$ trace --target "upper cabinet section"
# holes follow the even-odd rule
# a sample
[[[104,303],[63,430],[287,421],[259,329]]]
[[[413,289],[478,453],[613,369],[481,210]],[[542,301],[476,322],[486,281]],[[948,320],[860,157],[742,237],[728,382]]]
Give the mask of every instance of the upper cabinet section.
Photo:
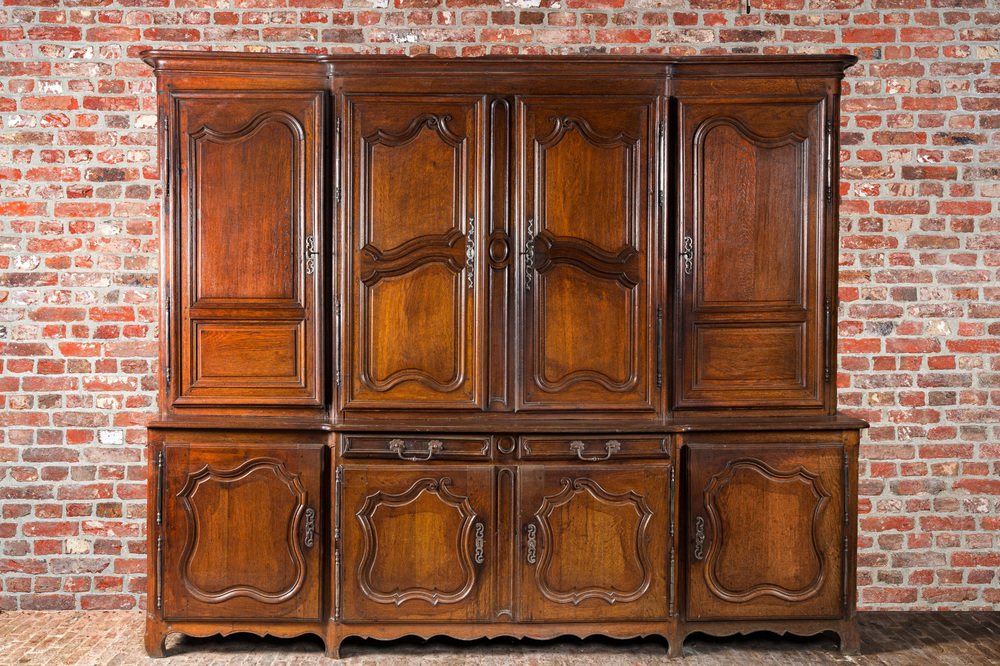
[[[850,56],[428,58],[152,52],[145,55],[158,78],[162,180],[166,194],[162,226],[161,409],[167,415],[252,414],[364,423],[374,419],[443,419],[475,429],[556,418],[597,418],[610,424],[667,422],[673,415],[822,414],[835,412],[837,141],[839,86]]]
[[[278,56],[257,60],[233,55],[153,53],[146,60],[156,67],[159,91],[161,176],[165,192],[161,231],[161,409],[164,413],[211,414],[325,415],[323,341],[319,318],[325,265],[320,253],[331,249],[322,232],[323,176],[327,91],[322,65],[300,56]]]

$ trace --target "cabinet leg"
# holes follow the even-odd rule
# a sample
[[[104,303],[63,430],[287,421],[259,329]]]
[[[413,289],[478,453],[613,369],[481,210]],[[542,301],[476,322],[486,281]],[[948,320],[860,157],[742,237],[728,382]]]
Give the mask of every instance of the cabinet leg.
[[[673,659],[683,657],[684,634],[678,633],[668,637],[668,649],[667,654],[668,658]]]
[[[340,660],[340,640],[331,640],[326,642],[325,655],[328,659],[333,659]]]
[[[860,654],[860,640],[856,623],[849,623],[842,626],[838,632],[840,639],[840,653],[846,655],[855,655]]]
[[[144,637],[144,645],[147,655],[152,658],[161,658],[165,656],[165,642],[167,634],[157,623],[147,623],[146,631]]]

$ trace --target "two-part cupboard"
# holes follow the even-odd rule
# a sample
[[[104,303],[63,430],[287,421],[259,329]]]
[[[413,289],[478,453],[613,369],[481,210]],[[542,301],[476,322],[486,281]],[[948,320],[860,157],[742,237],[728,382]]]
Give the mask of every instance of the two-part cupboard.
[[[848,56],[726,57],[551,57],[459,59],[149,52],[158,82],[163,210],[161,232],[161,416],[149,426],[149,579],[146,644],[150,655],[162,654],[167,633],[318,634],[333,656],[348,636],[554,637],[559,635],[664,636],[676,656],[689,632],[838,632],[844,651],[857,651],[855,595],[858,433],[864,423],[836,413],[836,277],[839,87]]]

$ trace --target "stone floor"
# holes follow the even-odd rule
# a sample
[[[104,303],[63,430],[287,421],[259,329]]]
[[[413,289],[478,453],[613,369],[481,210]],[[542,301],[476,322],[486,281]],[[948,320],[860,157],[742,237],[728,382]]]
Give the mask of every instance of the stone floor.
[[[100,666],[219,664],[276,666],[326,663],[319,638],[310,637],[288,640],[261,638],[245,635],[199,639],[176,636],[167,639],[168,656],[161,660],[148,660],[142,648],[143,616],[140,612],[11,612],[0,615],[0,666],[27,664]],[[683,666],[746,664],[770,665],[857,664],[914,666],[921,665],[1000,665],[1000,613],[891,613],[860,613],[861,656],[845,657],[836,652],[836,638],[828,634],[812,638],[778,637],[767,633],[720,639],[694,635],[685,643]],[[586,640],[524,641],[502,640],[462,642],[439,638],[431,641],[407,640],[388,642],[349,640],[342,645],[345,666],[418,664],[425,666],[444,664],[506,665],[510,664],[605,666],[666,663],[665,642],[654,640],[619,641],[595,638]]]

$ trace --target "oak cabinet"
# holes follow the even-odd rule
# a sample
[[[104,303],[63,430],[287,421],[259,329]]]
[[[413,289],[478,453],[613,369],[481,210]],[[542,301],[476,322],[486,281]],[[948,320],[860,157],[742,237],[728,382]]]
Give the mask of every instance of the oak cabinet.
[[[450,58],[162,52],[143,55],[157,74],[161,179],[160,418],[150,424],[148,653],[162,657],[167,633],[317,634],[333,657],[346,637],[431,637],[665,636],[675,657],[688,634],[770,630],[802,634],[836,631],[844,652],[858,651],[855,610],[858,420],[836,412],[837,224],[839,93],[849,55]]]

